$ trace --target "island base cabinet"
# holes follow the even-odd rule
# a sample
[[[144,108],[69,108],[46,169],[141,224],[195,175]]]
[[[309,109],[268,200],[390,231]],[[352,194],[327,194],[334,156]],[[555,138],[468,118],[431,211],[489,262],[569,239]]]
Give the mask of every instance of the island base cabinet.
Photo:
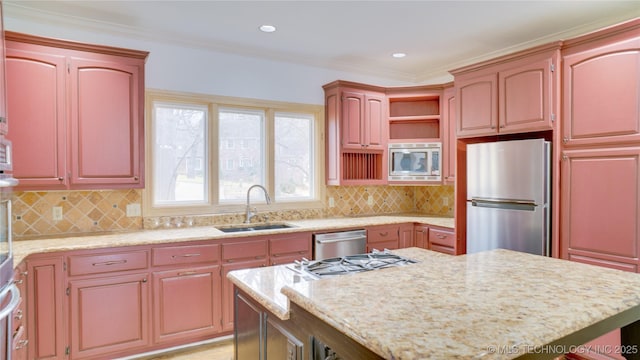
[[[109,358],[108,354],[131,350],[138,347],[142,348],[149,345],[148,322],[148,300],[149,288],[146,273],[121,276],[70,281],[69,291],[70,295],[71,346],[70,355],[71,359],[101,358]]]
[[[287,326],[289,322],[278,319],[239,290],[234,287],[235,310],[234,315],[236,324],[234,333],[235,339],[234,346],[235,360],[300,360],[304,359],[304,343],[292,334],[293,330]]]
[[[265,360],[264,355],[264,345],[263,332],[264,316],[260,309],[236,290],[235,293],[235,327],[234,360]]]
[[[221,327],[220,291],[221,287],[220,266],[208,266],[199,268],[172,270],[153,273],[154,329],[154,339],[156,343],[182,339],[191,339],[198,336],[212,335],[219,331]]]

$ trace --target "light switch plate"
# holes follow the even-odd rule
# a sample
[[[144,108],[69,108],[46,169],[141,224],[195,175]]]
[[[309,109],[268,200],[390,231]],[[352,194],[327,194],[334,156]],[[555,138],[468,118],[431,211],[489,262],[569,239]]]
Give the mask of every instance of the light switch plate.
[[[371,195],[369,195],[367,201],[368,205],[371,206],[374,204],[373,196]]]
[[[59,221],[63,220],[63,211],[62,207],[56,206],[58,207],[53,207],[52,211],[52,215],[53,221]]]
[[[329,207],[331,208],[335,207],[335,202],[333,197],[329,197]]]
[[[129,217],[141,216],[141,208],[140,204],[136,203],[132,204],[128,204],[126,207],[126,216]]]

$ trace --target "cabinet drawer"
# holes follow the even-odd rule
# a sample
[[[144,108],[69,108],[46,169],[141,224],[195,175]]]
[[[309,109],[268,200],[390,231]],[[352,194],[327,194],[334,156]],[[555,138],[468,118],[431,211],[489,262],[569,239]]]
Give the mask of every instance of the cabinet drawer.
[[[429,244],[435,244],[453,248],[455,245],[455,237],[453,232],[449,231],[430,228],[429,231]]]
[[[217,244],[209,244],[205,245],[179,246],[156,248],[152,249],[152,263],[154,266],[178,264],[187,264],[204,262],[213,263],[218,262],[220,257],[220,246]]]
[[[232,262],[239,259],[255,259],[266,258],[268,252],[266,240],[259,240],[257,241],[247,241],[228,243],[223,244],[222,249],[222,257],[224,262]]]
[[[295,253],[306,253],[310,251],[311,245],[311,239],[309,234],[294,234],[280,237],[269,240],[270,253],[273,255]]]
[[[393,226],[391,227],[373,227],[367,229],[367,243],[380,242],[387,242],[395,240],[399,240],[399,226]]]
[[[77,255],[69,257],[69,276],[114,272],[130,270],[143,269],[148,267],[148,251],[137,251],[139,252],[114,253],[87,255]]]

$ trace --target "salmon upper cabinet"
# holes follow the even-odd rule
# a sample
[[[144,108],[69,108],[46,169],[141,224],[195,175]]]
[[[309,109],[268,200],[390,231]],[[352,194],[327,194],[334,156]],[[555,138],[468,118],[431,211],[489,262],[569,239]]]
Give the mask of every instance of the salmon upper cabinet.
[[[469,137],[548,130],[553,129],[553,122],[555,121],[559,81],[559,70],[558,72],[560,42],[542,46],[452,71],[455,77],[456,91],[457,137]]]
[[[640,21],[625,25],[605,39],[580,38],[566,43],[566,47],[563,51],[563,93],[564,97],[563,114],[563,143],[568,146],[589,144],[636,143],[640,140],[640,54]]]
[[[325,91],[326,141],[326,177],[328,185],[369,185],[386,183],[386,171],[385,148],[387,144],[387,132],[386,123],[387,111],[385,89],[377,87],[338,80],[323,86]]]
[[[144,187],[144,63],[148,53],[144,52],[87,45],[54,40],[7,32],[7,84],[9,115],[14,118],[12,129],[8,136],[14,147],[14,176],[20,180],[19,189],[99,189]]]

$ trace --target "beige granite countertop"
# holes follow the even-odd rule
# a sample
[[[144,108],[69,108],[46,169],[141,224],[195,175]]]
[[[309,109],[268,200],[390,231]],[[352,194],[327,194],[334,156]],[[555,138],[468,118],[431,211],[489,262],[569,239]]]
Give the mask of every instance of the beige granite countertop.
[[[282,319],[287,319],[290,300],[384,358],[391,359],[441,359],[448,358],[471,359],[511,359],[528,352],[570,349],[577,334],[585,339],[594,338],[604,332],[640,318],[640,275],[557,259],[504,250],[498,250],[462,256],[451,256],[416,248],[395,250],[399,254],[421,261],[413,265],[312,281],[296,278],[285,266],[230,272],[229,279]],[[559,344],[558,347],[544,347],[549,344]]]
[[[225,233],[212,226],[156,230],[146,230],[111,234],[48,238],[44,239],[13,241],[13,249],[14,265],[18,264],[28,256],[32,254],[62,251],[153,244],[242,237],[305,231],[329,231],[348,228],[409,222],[423,223],[433,225],[454,228],[454,218],[409,214],[407,215],[392,215],[357,217],[332,218],[305,220],[285,221],[284,223],[294,226],[292,228],[269,230],[254,232]]]

